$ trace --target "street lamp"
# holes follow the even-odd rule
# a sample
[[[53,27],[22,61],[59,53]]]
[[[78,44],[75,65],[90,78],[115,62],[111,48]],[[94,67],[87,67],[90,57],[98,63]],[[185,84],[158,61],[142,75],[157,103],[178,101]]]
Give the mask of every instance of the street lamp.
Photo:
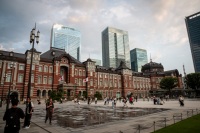
[[[30,70],[29,74],[28,89],[27,98],[30,98],[31,84],[32,70],[33,55],[34,46],[35,40],[37,44],[39,43],[39,39],[40,33],[38,29],[37,34],[37,36],[35,32],[36,28],[36,23],[35,26],[30,33],[30,44],[32,44],[31,55],[31,57]]]
[[[11,61],[10,68],[12,69],[11,72],[10,77],[9,90],[7,97],[7,103],[6,110],[8,110],[10,102],[10,91],[12,79],[13,69],[15,66],[16,65],[12,62]]]
[[[2,107],[3,98],[4,90],[4,86],[5,80],[7,76],[6,72],[5,75],[3,77],[4,79],[2,91],[1,100],[0,107]]]

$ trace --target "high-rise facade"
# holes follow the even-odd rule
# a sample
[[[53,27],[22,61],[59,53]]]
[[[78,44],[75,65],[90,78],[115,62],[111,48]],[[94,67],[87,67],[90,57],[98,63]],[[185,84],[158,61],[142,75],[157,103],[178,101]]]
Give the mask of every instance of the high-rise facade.
[[[147,55],[147,51],[143,49],[135,48],[136,49],[132,49],[130,52],[131,64],[131,68],[132,70],[137,72],[141,72],[141,70],[142,66],[146,64],[147,63],[148,63]]]
[[[54,24],[52,28],[51,35],[51,47],[53,47],[63,49],[73,57],[76,59],[80,61],[81,42],[81,35],[80,31],[77,30],[73,28],[68,27],[58,24]]]
[[[195,72],[200,72],[200,12],[196,13],[185,18],[186,26],[188,34],[190,45],[193,61]]]
[[[119,66],[121,61],[123,61],[127,64],[125,65],[130,68],[130,52],[129,45],[128,32],[126,31],[121,30],[109,27],[107,27],[102,33],[102,54],[103,66],[107,67],[111,67],[116,68]]]
[[[95,62],[95,65],[97,65],[101,66],[101,60],[97,59],[90,59]]]

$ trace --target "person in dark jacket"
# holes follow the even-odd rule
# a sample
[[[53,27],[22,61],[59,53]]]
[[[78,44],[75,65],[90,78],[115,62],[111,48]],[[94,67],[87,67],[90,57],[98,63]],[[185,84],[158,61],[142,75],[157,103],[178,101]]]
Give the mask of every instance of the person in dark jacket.
[[[52,115],[54,111],[54,105],[51,97],[48,102],[46,104],[46,113],[45,124],[47,121],[49,117],[49,124],[51,124],[52,116]]]
[[[34,106],[32,102],[31,103],[31,98],[27,98],[26,103],[25,116],[24,126],[22,126],[26,129],[30,128],[30,123],[31,119]]]
[[[19,133],[20,129],[20,118],[23,119],[25,115],[22,109],[17,107],[19,101],[17,100],[19,99],[12,99],[11,101],[12,107],[10,109],[6,110],[6,111],[3,117],[3,120],[6,121],[6,125],[4,129],[4,133]]]

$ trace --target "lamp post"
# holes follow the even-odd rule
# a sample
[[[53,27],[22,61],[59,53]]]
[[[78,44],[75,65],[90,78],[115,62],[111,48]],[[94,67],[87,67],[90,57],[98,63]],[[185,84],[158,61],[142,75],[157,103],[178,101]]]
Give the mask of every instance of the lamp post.
[[[4,79],[2,91],[1,100],[0,107],[2,107],[3,98],[4,90],[4,86],[5,80],[7,76],[7,75],[6,73],[3,77]]]
[[[30,98],[31,84],[32,71],[33,57],[34,44],[36,40],[37,45],[39,42],[39,37],[40,33],[38,29],[37,34],[37,36],[35,32],[36,30],[36,23],[35,26],[30,33],[30,44],[32,44],[31,55],[30,70],[29,74],[28,89],[27,98]]]
[[[6,110],[8,110],[10,102],[10,91],[12,79],[13,70],[15,66],[16,65],[12,62],[11,61],[10,67],[12,70],[11,71],[10,78],[9,89],[7,97],[7,103]]]

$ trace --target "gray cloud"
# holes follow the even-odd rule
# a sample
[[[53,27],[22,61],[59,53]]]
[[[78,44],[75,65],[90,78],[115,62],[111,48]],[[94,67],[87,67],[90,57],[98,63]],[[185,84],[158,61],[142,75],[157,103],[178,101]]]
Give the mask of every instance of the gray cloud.
[[[0,9],[0,49],[11,50],[23,53],[32,46],[29,43],[29,35],[31,30],[34,26],[35,22],[37,22],[37,27],[41,33],[40,44],[35,46],[38,51],[44,52],[48,50],[50,46],[50,37],[52,25],[55,23],[59,23],[80,30],[82,37],[82,60],[89,58],[87,57],[101,59],[102,55],[101,36],[101,32],[108,26],[128,31],[129,33],[130,49],[137,48],[135,47],[146,49],[148,52],[148,57],[151,53],[153,61],[159,62],[163,64],[166,70],[174,69],[177,68],[182,74],[182,65],[185,64],[186,72],[189,73],[194,71],[190,49],[184,20],[185,16],[190,15],[200,10],[200,0],[182,0],[181,2],[177,0],[154,0],[149,1],[145,0],[136,1],[128,0],[97,0],[93,1],[89,0],[53,0],[49,1],[45,0],[35,0],[31,1],[21,0],[16,0],[11,2],[7,0],[1,0]]]

